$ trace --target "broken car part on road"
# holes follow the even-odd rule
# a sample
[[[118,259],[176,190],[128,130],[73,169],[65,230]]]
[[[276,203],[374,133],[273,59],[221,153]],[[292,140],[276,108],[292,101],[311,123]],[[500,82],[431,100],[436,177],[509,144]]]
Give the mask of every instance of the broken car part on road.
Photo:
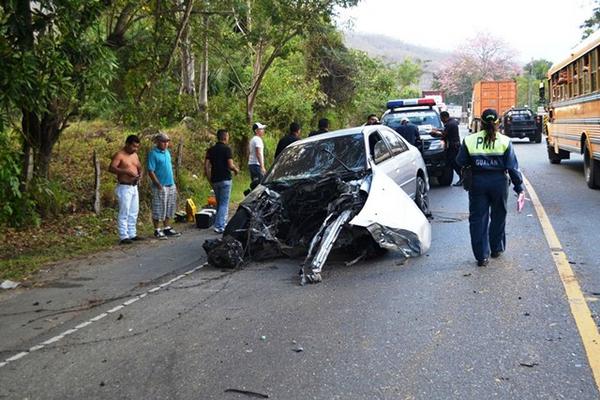
[[[331,251],[335,249],[342,249],[355,260],[379,253],[383,249],[399,251],[407,258],[423,254],[428,250],[431,240],[431,229],[427,218],[405,191],[369,158],[367,162],[365,146],[355,146],[357,135],[346,135],[327,141],[312,141],[283,153],[291,163],[276,163],[264,182],[253,190],[240,205],[236,213],[226,226],[224,237],[204,244],[211,264],[220,267],[235,267],[240,263],[227,258],[230,252],[236,258],[239,252],[231,252],[231,241],[236,240],[242,245],[245,259],[262,260],[284,256],[293,257],[306,255],[300,269],[301,284],[321,282],[321,271]]]

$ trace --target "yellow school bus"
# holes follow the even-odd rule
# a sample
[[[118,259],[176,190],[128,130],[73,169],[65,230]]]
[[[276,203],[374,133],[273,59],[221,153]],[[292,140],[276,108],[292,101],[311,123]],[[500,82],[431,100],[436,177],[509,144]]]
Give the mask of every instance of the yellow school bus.
[[[600,39],[600,31],[575,48],[567,58],[553,65],[548,72],[549,106],[547,147],[549,161],[553,164],[559,164],[561,160],[570,158],[571,151],[584,155],[584,174],[587,185],[591,188],[600,188]]]

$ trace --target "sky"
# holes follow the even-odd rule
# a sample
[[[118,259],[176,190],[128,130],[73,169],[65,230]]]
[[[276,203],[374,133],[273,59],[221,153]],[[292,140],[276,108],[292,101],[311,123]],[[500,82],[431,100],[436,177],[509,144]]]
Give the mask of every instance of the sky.
[[[518,52],[514,61],[525,63],[533,59],[543,58],[553,62],[562,60],[568,56],[571,49],[581,41],[582,29],[578,28],[586,19],[592,16],[595,0],[505,0],[501,1],[437,0],[362,0],[358,6],[345,10],[340,10],[337,20],[339,26],[345,30],[360,32],[382,34],[409,43],[442,50],[453,51],[480,32],[487,32],[506,42],[508,46]]]

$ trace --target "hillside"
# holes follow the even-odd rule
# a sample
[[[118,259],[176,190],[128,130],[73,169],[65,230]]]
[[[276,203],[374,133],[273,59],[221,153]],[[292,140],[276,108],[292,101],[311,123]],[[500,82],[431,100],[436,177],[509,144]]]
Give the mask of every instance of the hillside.
[[[425,90],[431,88],[433,74],[439,70],[439,64],[450,57],[450,53],[435,49],[410,44],[401,40],[382,35],[356,32],[344,32],[345,43],[348,47],[359,50],[364,51],[371,56],[378,57],[389,62],[400,62],[407,58],[418,59],[424,62],[424,73],[420,83],[420,87]]]

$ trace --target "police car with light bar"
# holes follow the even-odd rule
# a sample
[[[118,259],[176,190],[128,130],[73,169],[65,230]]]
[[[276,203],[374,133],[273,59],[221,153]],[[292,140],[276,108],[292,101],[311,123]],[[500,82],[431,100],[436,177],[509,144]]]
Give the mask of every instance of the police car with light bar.
[[[447,186],[452,183],[453,175],[453,170],[447,161],[446,156],[446,146],[444,140],[430,135],[433,129],[443,130],[444,128],[437,109],[435,100],[431,98],[420,98],[416,99],[399,99],[387,101],[387,110],[383,115],[381,119],[382,124],[396,130],[401,124],[401,120],[406,117],[410,122],[418,127],[421,140],[421,144],[420,149],[427,167],[427,171],[430,177],[436,177],[440,185]]]

